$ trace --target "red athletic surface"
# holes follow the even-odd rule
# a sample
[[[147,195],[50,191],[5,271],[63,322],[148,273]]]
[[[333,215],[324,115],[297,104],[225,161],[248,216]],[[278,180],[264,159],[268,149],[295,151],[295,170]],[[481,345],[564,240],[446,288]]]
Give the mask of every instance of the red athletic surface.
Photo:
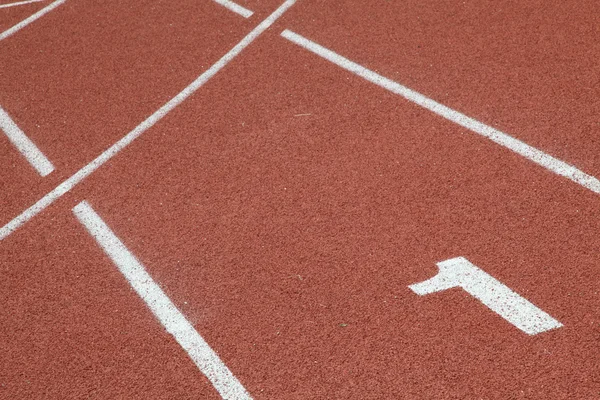
[[[207,380],[159,324],[70,211],[80,200],[87,200],[145,267],[255,399],[523,398],[528,399],[591,399],[600,397],[599,196],[341,69],[278,36],[286,27],[460,111],[497,127],[594,175],[600,176],[597,138],[598,97],[583,88],[598,92],[597,50],[593,4],[585,12],[554,4],[421,2],[411,4],[301,1],[194,95],[72,191],[0,243],[0,353],[0,398],[218,398]],[[211,2],[144,2],[131,9],[119,2],[69,1],[0,45],[0,57],[10,61],[0,77],[0,103],[58,168],[46,178],[40,178],[3,137],[1,142],[2,224],[6,223],[125,134],[192,81],[279,5],[274,2],[241,3],[257,13],[247,20]],[[529,337],[459,289],[418,297],[407,286],[437,274],[436,262],[462,255],[563,323],[565,327]]]

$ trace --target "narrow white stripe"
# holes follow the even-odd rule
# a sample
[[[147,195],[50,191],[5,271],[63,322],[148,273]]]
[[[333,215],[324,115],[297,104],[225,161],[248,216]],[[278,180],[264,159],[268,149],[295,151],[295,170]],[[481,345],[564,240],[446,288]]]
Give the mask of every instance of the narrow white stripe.
[[[213,0],[217,3],[242,16],[246,18],[248,18],[253,15],[253,12],[247,9],[242,6],[235,3],[229,0]]]
[[[15,3],[0,4],[0,8],[5,8],[23,5],[32,3],[44,1],[45,0],[25,0],[27,1],[13,2]]]
[[[54,166],[29,138],[25,134],[10,117],[7,112],[0,107],[0,130],[4,131],[6,135],[11,142],[28,161],[37,171],[41,176],[45,176],[49,174],[54,170]]]
[[[57,0],[37,12],[24,20],[5,31],[0,34],[0,41],[10,36],[21,29],[38,19],[60,5],[67,0]]]
[[[75,215],[117,267],[137,293],[147,305],[158,320],[186,352],[200,370],[210,381],[223,399],[251,399],[250,395],[207,343],[147,272],[143,266],[91,207],[87,202],[83,201],[72,209]]]
[[[0,229],[0,240],[4,239],[15,230],[47,207],[70,190],[129,144],[166,115],[169,112],[186,99],[205,83],[279,18],[286,10],[294,4],[296,0],[286,0],[278,9],[255,28],[225,55],[181,92],[164,105],[124,137],[50,192],[33,205],[24,211]]]
[[[507,148],[520,155],[557,174],[567,178],[592,191],[600,194],[600,181],[596,178],[583,172],[575,167],[551,156],[511,136],[437,102],[417,92],[380,75],[351,61],[336,53],[289,30],[286,30],[280,34],[285,38],[302,47],[351,72],[373,83],[423,107],[442,117],[491,140],[496,143]]]

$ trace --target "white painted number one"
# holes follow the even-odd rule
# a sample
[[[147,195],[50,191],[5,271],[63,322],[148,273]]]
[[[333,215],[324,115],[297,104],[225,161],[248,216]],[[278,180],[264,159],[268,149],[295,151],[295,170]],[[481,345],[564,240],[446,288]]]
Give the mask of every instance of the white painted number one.
[[[409,288],[419,295],[424,295],[456,287],[460,287],[512,324],[529,335],[535,335],[553,329],[563,327],[561,323],[503,284],[473,264],[463,257],[458,257],[437,263],[440,272],[432,278],[420,283],[410,285]]]

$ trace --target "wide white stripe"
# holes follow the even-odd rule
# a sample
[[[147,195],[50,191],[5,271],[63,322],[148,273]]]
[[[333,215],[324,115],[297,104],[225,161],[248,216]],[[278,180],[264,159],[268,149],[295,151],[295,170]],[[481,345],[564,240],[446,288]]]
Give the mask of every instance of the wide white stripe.
[[[16,124],[10,117],[7,112],[0,107],[0,130],[4,131],[9,140],[37,171],[41,176],[45,176],[49,174],[54,170],[54,166],[52,164],[47,158]]]
[[[98,244],[110,258],[137,293],[147,305],[159,321],[187,353],[200,370],[209,380],[224,399],[251,399],[250,395],[207,343],[147,272],[144,267],[126,247],[85,200],[72,209],[77,218],[94,238]]]
[[[12,3],[0,4],[0,9],[3,8],[7,8],[17,6],[24,5],[32,3],[44,1],[45,0],[28,0],[24,1],[21,1]]]
[[[550,330],[562,327],[561,323],[539,308],[473,264],[463,257],[458,257],[438,263],[439,273],[432,278],[420,283],[409,285],[410,289],[421,296],[453,288],[460,287],[509,322],[527,334],[534,335]]]
[[[191,95],[228,63],[263,32],[267,29],[290,7],[294,4],[296,0],[287,0],[272,14],[263,21],[246,36],[234,47],[198,78],[134,129],[88,164],[62,183],[0,229],[0,240],[2,240],[15,230],[47,207],[75,186],[109,160],[172,110]]]
[[[439,103],[417,92],[378,74],[308,39],[286,29],[281,36],[306,49],[345,69],[371,82],[427,109],[438,115],[491,140],[500,145],[557,174],[567,178],[592,191],[600,194],[600,181],[596,178],[583,172],[575,167],[551,156],[538,149],[527,144],[509,135]]]
[[[229,0],[213,0],[217,3],[242,16],[246,18],[248,18],[253,15],[253,12],[234,2]]]
[[[67,0],[57,0],[52,3],[37,12],[29,17],[22,21],[5,31],[0,34],[0,41],[10,36],[21,29],[38,19],[60,5]]]

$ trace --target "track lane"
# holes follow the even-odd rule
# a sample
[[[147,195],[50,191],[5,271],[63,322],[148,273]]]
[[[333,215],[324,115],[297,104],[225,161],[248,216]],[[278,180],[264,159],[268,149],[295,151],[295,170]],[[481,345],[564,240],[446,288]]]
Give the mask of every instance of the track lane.
[[[165,399],[174,397],[216,399],[220,398],[209,383],[166,332],[155,321],[143,302],[133,295],[127,283],[72,215],[68,207],[58,207],[2,243],[0,248],[1,268],[0,296],[3,306],[0,312],[0,348],[4,357],[0,367],[0,398],[54,398],[71,399],[92,398]]]
[[[597,198],[522,159],[311,56],[303,55],[271,31],[203,91],[155,126],[124,154],[119,156],[5,242],[13,264],[27,267],[40,252],[81,242],[77,259],[90,260],[88,269],[106,272],[114,266],[100,260],[95,246],[76,236],[81,227],[73,224],[69,209],[82,199],[89,197],[186,314],[248,386],[255,398],[360,397],[545,397],[594,396],[600,386],[596,374],[599,300],[597,290]],[[437,261],[463,255],[562,321],[566,327],[531,339],[458,290],[418,299],[406,286],[434,276]],[[181,378],[168,375],[153,387],[159,399],[181,380],[180,393],[205,395],[201,383],[187,380],[192,372],[186,369]],[[126,381],[119,381],[104,396],[140,393]],[[64,293],[73,280],[61,276],[42,293]],[[26,346],[9,334],[15,357],[32,358]],[[43,363],[36,371],[42,382],[53,382]],[[4,292],[21,294],[19,275]],[[62,273],[77,260],[52,261]],[[138,330],[156,329],[156,322],[142,318]],[[95,356],[95,346],[81,343],[82,354]],[[65,318],[49,301],[45,312]],[[169,344],[159,341],[158,347],[173,356]],[[108,280],[110,288],[121,288],[114,275]],[[106,342],[109,349],[124,348],[114,340]],[[41,393],[41,385],[18,393]],[[113,381],[101,372],[98,385]],[[146,354],[138,342],[129,350]],[[112,362],[98,359],[103,372]],[[24,242],[34,247],[23,257]],[[276,26],[287,26],[293,14]],[[173,360],[178,369],[184,355]],[[9,381],[23,382],[6,372]],[[143,358],[153,366],[162,361]],[[134,303],[135,295],[122,297]]]
[[[289,45],[283,45],[272,32],[246,51],[242,58],[144,136],[130,150],[138,155],[120,156],[74,191],[73,197],[88,196],[178,305],[186,305],[186,315],[256,398],[303,398],[320,396],[366,398],[409,396],[446,397],[481,397],[594,395],[597,385],[595,370],[598,304],[596,268],[597,196],[441,119]],[[437,274],[435,263],[461,254],[565,324],[563,328],[530,338],[457,289],[421,299],[406,287]],[[232,79],[244,70],[245,81]]]
[[[600,111],[597,59],[600,49],[596,39],[598,32],[598,6],[593,0],[575,4],[560,2],[472,2],[430,1],[415,3],[381,2],[375,7],[350,1],[344,1],[334,6],[326,2],[310,2],[290,15],[289,28],[431,98],[512,135],[595,176],[600,176],[600,144],[595,133],[598,129],[597,116]]]

